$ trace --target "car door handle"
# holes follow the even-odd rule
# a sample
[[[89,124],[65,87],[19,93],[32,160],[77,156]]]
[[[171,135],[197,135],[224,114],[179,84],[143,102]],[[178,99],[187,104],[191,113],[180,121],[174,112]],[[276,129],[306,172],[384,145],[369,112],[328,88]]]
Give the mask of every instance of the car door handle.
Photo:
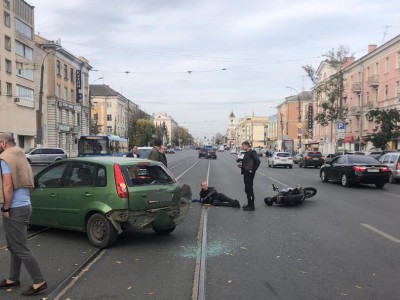
[[[49,196],[53,198],[56,197],[56,194],[52,193],[50,193]]]
[[[94,194],[92,194],[88,192],[84,193],[84,196],[89,197],[93,195]]]

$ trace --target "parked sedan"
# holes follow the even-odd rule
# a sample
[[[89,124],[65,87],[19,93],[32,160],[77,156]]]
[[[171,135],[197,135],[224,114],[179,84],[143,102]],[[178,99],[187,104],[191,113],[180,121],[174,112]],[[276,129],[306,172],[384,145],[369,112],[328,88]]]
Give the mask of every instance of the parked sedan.
[[[293,156],[293,163],[298,164],[301,157],[301,154],[297,154]]]
[[[139,229],[152,228],[155,232],[165,234],[172,232],[186,217],[191,199],[190,188],[185,185],[181,187],[164,165],[158,162],[140,159],[129,159],[122,157],[88,157],[67,159],[53,164],[43,170],[34,177],[34,188],[31,194],[32,209],[30,224],[86,232],[89,240],[95,247],[104,248],[111,246],[117,239],[118,234],[130,228]]]
[[[358,183],[374,184],[378,188],[382,188],[389,180],[390,170],[386,165],[382,164],[373,157],[362,155],[349,155],[345,154],[335,158],[329,163],[322,166],[320,172],[320,177],[322,182],[334,181],[341,182],[342,186],[349,187]]]
[[[268,159],[268,167],[271,167],[271,165],[274,169],[276,166],[280,166],[292,168],[293,166],[293,160],[291,156],[288,152],[276,152],[269,158]]]
[[[390,170],[389,182],[391,183],[395,183],[400,177],[400,153],[398,152],[390,152],[381,156],[379,159],[380,162],[388,166]]]

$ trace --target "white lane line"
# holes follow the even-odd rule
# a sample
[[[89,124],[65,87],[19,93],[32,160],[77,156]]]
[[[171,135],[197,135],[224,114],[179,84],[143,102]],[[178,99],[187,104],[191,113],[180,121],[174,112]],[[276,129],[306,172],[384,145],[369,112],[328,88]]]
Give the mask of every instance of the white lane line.
[[[180,163],[176,165],[169,168],[170,170],[175,168],[189,161],[190,160],[186,160],[186,161]]]
[[[369,229],[374,232],[379,234],[388,239],[396,243],[400,243],[400,239],[397,239],[397,238],[382,231],[368,224],[362,223],[359,224]]]
[[[206,180],[208,186],[209,183],[209,179],[210,169],[210,160],[208,163],[208,168],[206,176]]]
[[[198,160],[190,167],[177,177],[175,178],[178,180],[187,172],[195,166],[200,160]]]
[[[400,198],[400,195],[396,194],[394,194],[385,192],[383,193],[389,195]]]
[[[284,187],[288,187],[289,186],[273,178],[266,175],[261,172],[257,171],[257,173],[268,178],[269,179],[278,183],[281,185],[286,186]]]

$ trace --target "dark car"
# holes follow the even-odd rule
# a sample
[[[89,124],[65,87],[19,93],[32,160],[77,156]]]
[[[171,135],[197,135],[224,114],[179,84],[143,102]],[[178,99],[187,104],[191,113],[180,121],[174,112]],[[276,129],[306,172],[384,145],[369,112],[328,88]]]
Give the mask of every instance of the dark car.
[[[327,154],[326,156],[325,154],[324,163],[326,164],[333,160],[337,155],[335,154]]]
[[[204,148],[201,148],[198,153],[198,157],[200,158],[204,157],[205,159],[208,152],[208,149]]]
[[[317,151],[305,151],[301,156],[298,163],[299,167],[303,167],[314,166],[315,168],[320,167],[324,164],[324,158],[321,152]]]
[[[386,165],[382,164],[373,157],[362,155],[350,155],[346,154],[335,158],[329,163],[322,166],[320,172],[320,177],[322,182],[327,182],[330,180],[340,182],[343,186],[348,187],[358,183],[374,184],[378,188],[382,188],[389,180],[390,170]]]
[[[210,159],[208,158],[217,159],[217,155],[215,150],[211,149],[213,150],[208,150],[206,155],[205,158]]]

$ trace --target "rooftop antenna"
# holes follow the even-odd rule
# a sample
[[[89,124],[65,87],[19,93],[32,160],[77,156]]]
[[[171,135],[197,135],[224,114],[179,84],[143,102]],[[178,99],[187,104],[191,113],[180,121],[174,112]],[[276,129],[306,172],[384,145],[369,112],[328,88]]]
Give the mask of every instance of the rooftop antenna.
[[[386,25],[385,28],[385,30],[381,44],[383,44],[386,36],[387,34],[388,29],[393,26],[389,25]]]

